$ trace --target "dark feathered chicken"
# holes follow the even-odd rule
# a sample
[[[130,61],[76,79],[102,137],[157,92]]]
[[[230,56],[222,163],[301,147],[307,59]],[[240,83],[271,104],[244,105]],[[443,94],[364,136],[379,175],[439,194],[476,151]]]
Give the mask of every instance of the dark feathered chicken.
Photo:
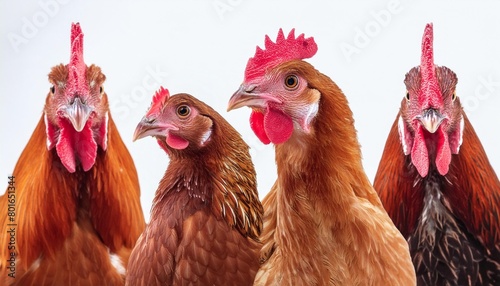
[[[151,221],[137,243],[131,255],[126,283],[132,285],[252,285],[256,273],[259,267],[259,253],[261,245],[258,239],[262,226],[263,209],[258,197],[254,168],[249,153],[249,149],[240,136],[217,112],[202,102],[187,94],[180,94],[170,97],[167,90],[161,89],[155,96],[151,107],[137,127],[134,138],[137,139],[153,135],[171,159],[168,168],[160,183],[154,199],[151,214]]]
[[[384,206],[400,231],[408,240],[419,285],[500,285],[500,226],[498,217],[500,213],[500,183],[471,124],[465,114],[456,93],[457,76],[449,68],[435,65],[433,57],[433,35],[432,24],[427,24],[423,38],[421,64],[408,72],[405,79],[407,93],[402,102],[400,111],[391,129],[373,186],[378,191]]]

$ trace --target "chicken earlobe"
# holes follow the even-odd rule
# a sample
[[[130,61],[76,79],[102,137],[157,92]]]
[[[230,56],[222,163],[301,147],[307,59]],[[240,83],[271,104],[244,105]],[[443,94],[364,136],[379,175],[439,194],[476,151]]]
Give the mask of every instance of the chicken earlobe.
[[[463,142],[464,121],[464,120],[463,116],[461,116],[459,124],[460,125],[456,128],[450,133],[449,134],[449,138],[450,146],[452,154],[458,154],[461,146]]]
[[[309,133],[311,129],[311,123],[316,116],[319,110],[319,91],[317,91],[318,95],[318,101],[313,103],[308,106],[307,111],[304,116],[300,123],[301,128],[307,133]]]
[[[102,120],[100,125],[97,130],[93,130],[94,134],[94,138],[96,142],[100,147],[101,145],[102,150],[105,151],[107,150],[108,132],[108,124],[109,116],[108,112],[106,112],[103,119]]]
[[[403,148],[403,151],[404,155],[409,155],[412,149],[413,143],[411,139],[411,135],[407,129],[406,124],[404,120],[401,115],[399,115],[398,122],[398,132],[401,144]]]

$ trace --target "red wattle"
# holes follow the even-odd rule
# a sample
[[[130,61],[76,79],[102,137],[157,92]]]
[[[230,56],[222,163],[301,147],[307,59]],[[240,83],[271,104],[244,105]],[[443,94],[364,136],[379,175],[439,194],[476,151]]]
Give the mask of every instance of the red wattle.
[[[422,127],[418,126],[417,130],[416,130],[413,144],[411,152],[411,157],[413,165],[415,166],[421,177],[427,176],[429,168],[428,150],[426,145]]]
[[[438,170],[439,173],[444,176],[448,173],[450,164],[451,162],[451,151],[448,136],[445,131],[444,132],[442,128],[439,128],[439,139],[437,152],[436,157],[436,166]]]
[[[256,111],[252,111],[251,115],[250,116],[250,126],[253,131],[255,134],[263,144],[269,144],[271,141],[267,135],[264,126],[264,114],[260,112]]]
[[[172,148],[180,150],[185,149],[189,144],[189,142],[183,138],[180,137],[176,135],[169,133],[166,138],[166,143]]]
[[[60,131],[59,139],[56,145],[56,151],[62,163],[70,173],[76,172],[76,161],[79,161],[84,171],[91,169],[95,162],[97,151],[97,144],[94,139],[90,121],[87,123],[81,132],[77,132],[73,127],[69,121],[65,119],[61,119],[59,123]]]
[[[270,141],[275,144],[285,143],[291,136],[294,128],[292,119],[287,115],[279,110],[268,108],[264,117],[264,129]]]
[[[169,149],[167,148],[166,144],[163,140],[157,139],[157,142],[158,144],[161,148],[162,149],[169,155],[170,155]]]
[[[73,173],[76,171],[76,162],[75,153],[73,147],[72,137],[70,133],[71,131],[76,132],[75,130],[68,130],[72,126],[69,124],[65,124],[65,120],[61,120],[60,123],[61,128],[60,129],[60,135],[58,140],[56,144],[56,150],[61,162],[68,171],[68,172]]]

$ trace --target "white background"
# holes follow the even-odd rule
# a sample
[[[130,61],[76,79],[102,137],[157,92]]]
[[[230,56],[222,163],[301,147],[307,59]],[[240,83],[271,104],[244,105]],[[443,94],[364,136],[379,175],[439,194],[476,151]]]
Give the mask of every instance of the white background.
[[[265,33],[274,39],[280,26],[287,33],[292,28],[315,38],[319,48],[317,54],[308,61],[338,84],[346,95],[353,110],[364,159],[364,167],[370,179],[374,178],[387,136],[405,92],[403,81],[405,72],[419,64],[421,39],[426,22],[434,22],[435,63],[449,67],[457,73],[459,80],[457,91],[496,171],[500,171],[500,1],[365,1],[259,1],[229,0],[191,1],[89,1],[67,0],[11,1],[1,0],[0,5],[0,50],[1,54],[0,95],[0,174],[7,184],[7,179],[40,117],[45,99],[50,87],[46,77],[53,65],[69,62],[71,22],[80,22],[84,33],[84,55],[86,63],[99,65],[107,77],[105,85],[116,124],[135,161],[139,173],[144,211],[147,219],[156,187],[168,165],[168,158],[151,137],[133,143],[131,139],[135,128],[147,109],[154,91],[162,84],[173,93],[186,92],[199,98],[221,113],[242,135],[251,147],[258,176],[259,192],[262,198],[271,187],[276,178],[273,147],[261,145],[249,128],[248,119],[250,110],[246,108],[226,113],[227,101],[241,83],[246,62],[254,53],[256,45],[263,45]]]

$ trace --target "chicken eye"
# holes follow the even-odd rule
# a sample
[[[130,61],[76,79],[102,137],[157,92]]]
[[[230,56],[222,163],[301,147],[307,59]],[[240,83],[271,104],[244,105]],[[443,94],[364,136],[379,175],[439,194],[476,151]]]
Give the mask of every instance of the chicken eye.
[[[51,86],[50,91],[53,95],[55,92],[55,86]]]
[[[407,90],[405,97],[407,101],[410,101],[410,95],[408,91]]]
[[[182,105],[177,108],[177,115],[182,118],[189,116],[190,112],[190,108],[186,105]]]
[[[452,95],[452,101],[455,101],[457,97],[455,91]]]
[[[99,91],[100,94],[103,94],[104,89],[102,88],[104,87],[100,86]]]
[[[285,82],[285,86],[289,89],[295,89],[298,85],[298,80],[297,76],[293,75],[288,75],[285,79],[284,84]]]

